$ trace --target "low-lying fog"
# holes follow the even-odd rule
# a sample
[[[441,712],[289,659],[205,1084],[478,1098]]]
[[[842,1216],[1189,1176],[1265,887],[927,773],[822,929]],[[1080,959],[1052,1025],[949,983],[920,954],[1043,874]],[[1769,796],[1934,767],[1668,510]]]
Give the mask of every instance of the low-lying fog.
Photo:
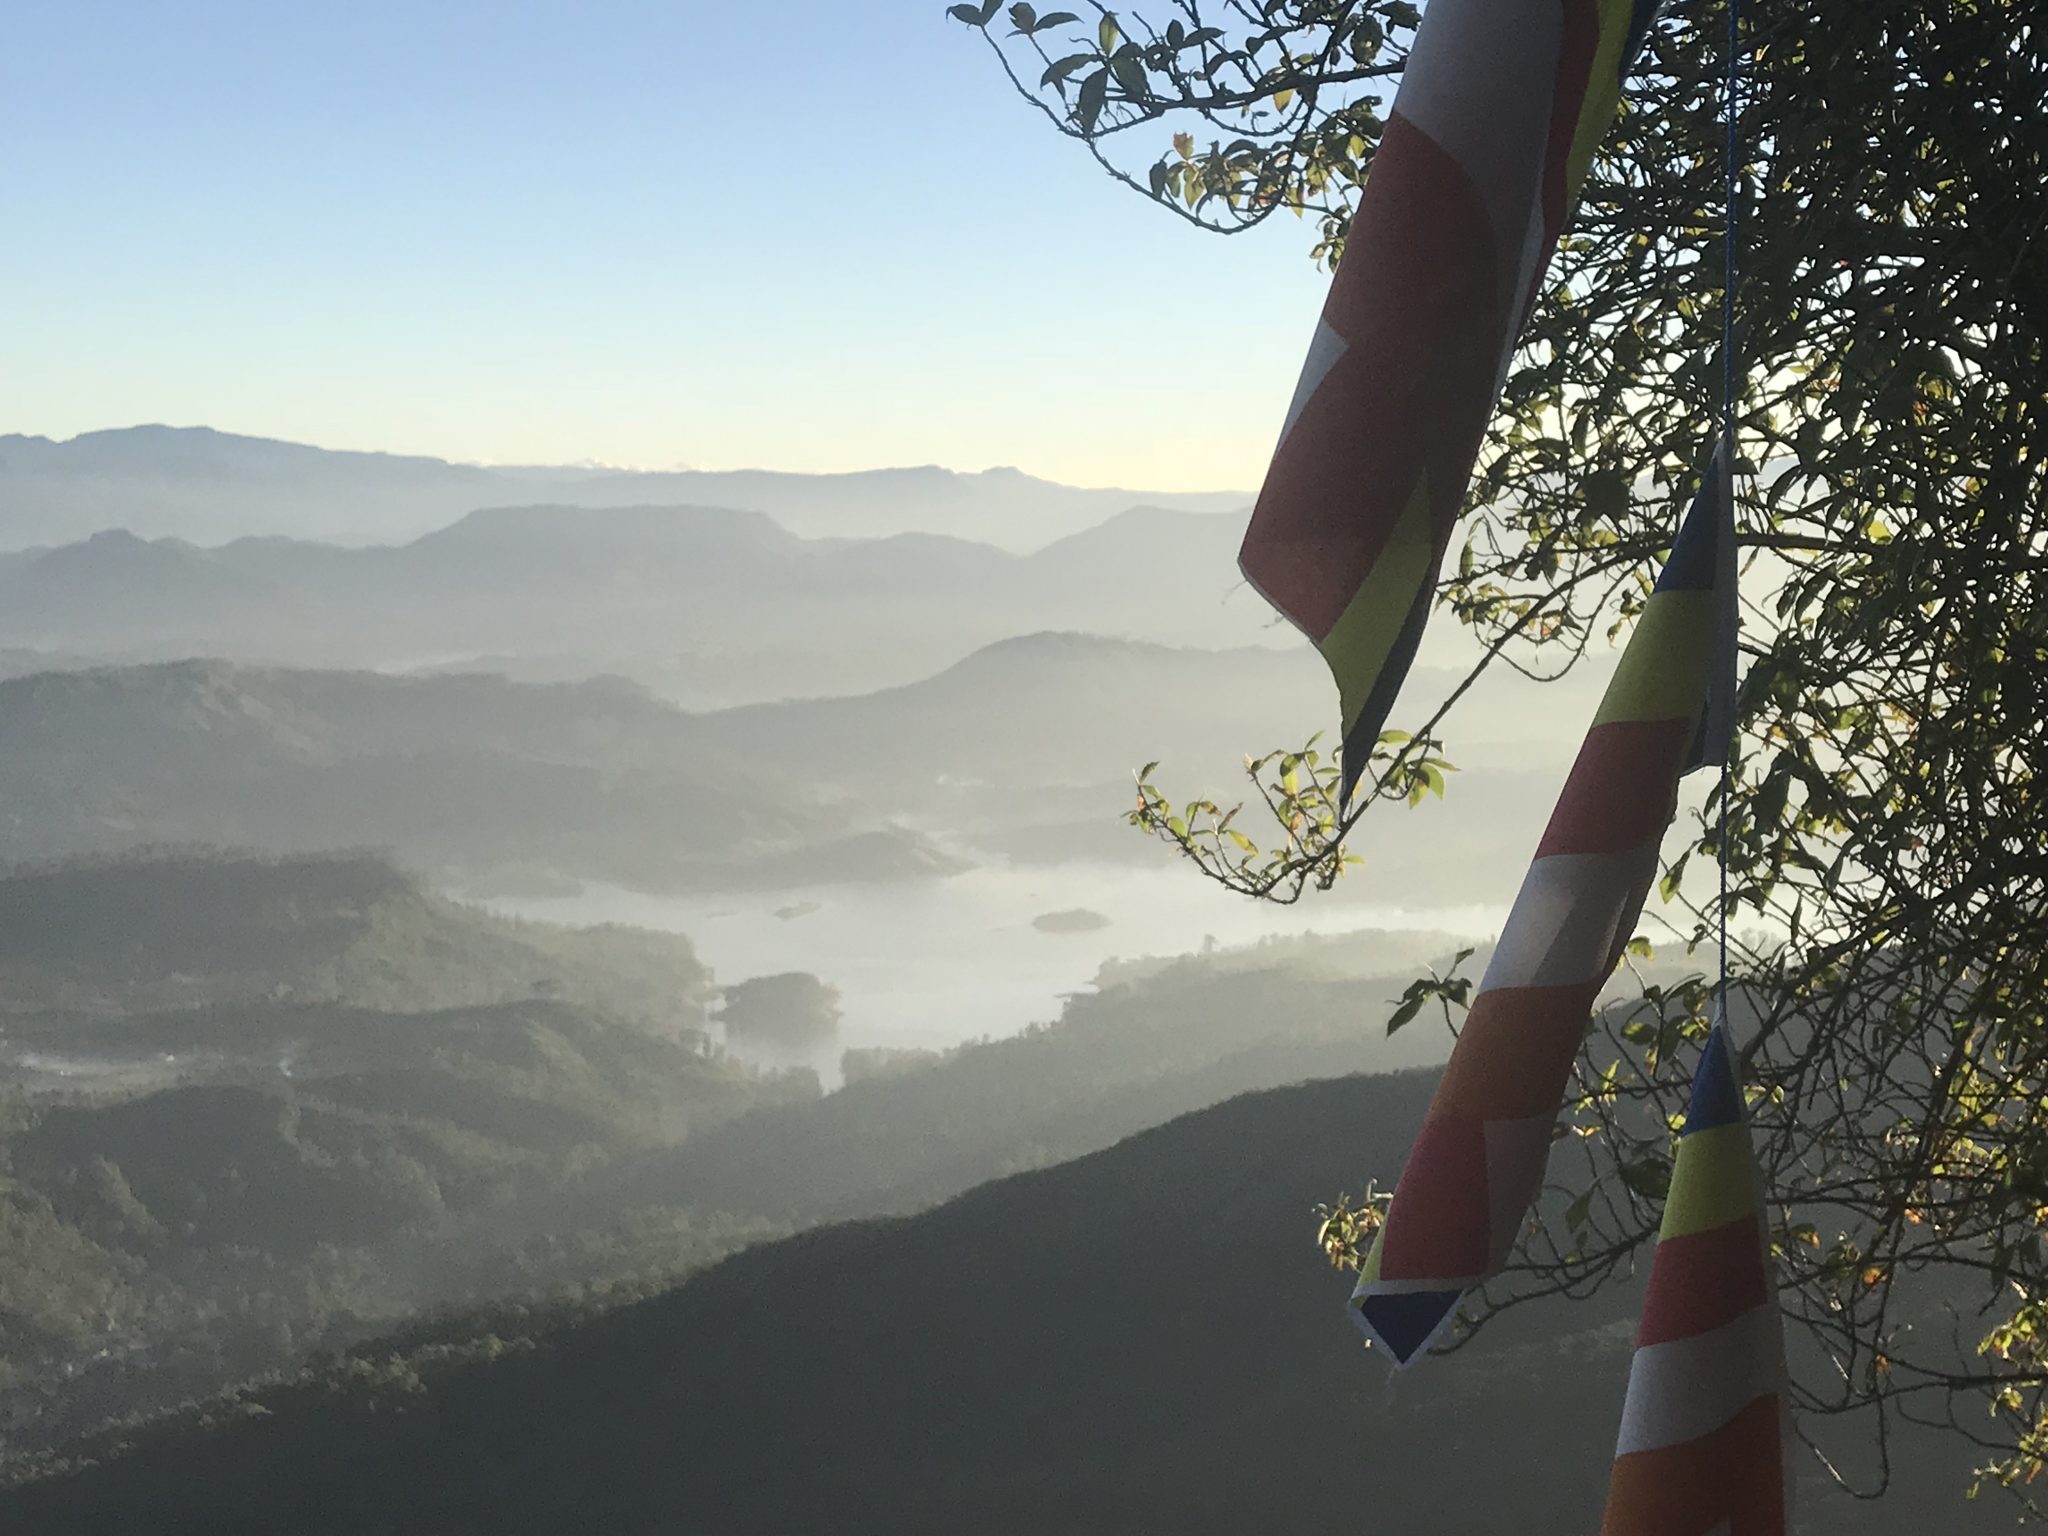
[[[842,1014],[839,1040],[813,1062],[830,1081],[839,1048],[885,1047],[946,1048],[970,1039],[1004,1035],[1058,1017],[1061,995],[1089,987],[1105,962],[1246,945],[1270,938],[1362,930],[1491,935],[1505,916],[1505,905],[1420,908],[1378,903],[1361,891],[1284,906],[1228,892],[1184,864],[1152,867],[1077,862],[1053,867],[982,866],[941,881],[835,886],[740,895],[659,896],[591,885],[575,896],[496,900],[488,905],[508,915],[572,924],[620,923],[686,934],[721,983],[788,971],[810,972],[840,989]]]

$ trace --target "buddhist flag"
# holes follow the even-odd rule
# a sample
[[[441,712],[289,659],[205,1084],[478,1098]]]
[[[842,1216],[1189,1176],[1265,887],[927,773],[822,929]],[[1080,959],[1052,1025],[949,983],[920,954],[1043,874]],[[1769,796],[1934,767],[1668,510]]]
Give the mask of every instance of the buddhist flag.
[[[1788,1526],[1783,1336],[1767,1258],[1767,1233],[1736,1064],[1723,1020],[1712,1030],[1698,1067],[1677,1153],[1628,1385],[1602,1536],[1785,1536]]]
[[[1691,768],[1725,760],[1732,723],[1736,626],[1735,541],[1728,453],[1717,451],[1654,591],[1645,602],[1515,901],[1353,1295],[1354,1316],[1404,1366],[1428,1346],[1450,1319],[1463,1293],[1500,1272],[1539,1191],[1565,1086],[1599,992],[1621,956],[1658,869],[1661,838],[1675,810],[1678,781]]]
[[[1244,577],[1320,648],[1340,688],[1343,795],[1353,791],[1420,641],[1436,578],[1516,341],[1656,8],[1655,0],[1430,0],[1417,33],[1239,558]]]

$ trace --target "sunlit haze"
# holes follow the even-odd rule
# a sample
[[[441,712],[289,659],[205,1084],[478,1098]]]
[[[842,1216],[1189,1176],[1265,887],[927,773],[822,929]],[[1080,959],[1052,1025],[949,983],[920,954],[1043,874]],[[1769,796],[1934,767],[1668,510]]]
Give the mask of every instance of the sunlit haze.
[[[1236,239],[1203,235],[1112,183],[1004,87],[976,34],[946,19],[938,0],[800,1],[768,8],[649,3],[177,5],[83,1],[17,13],[0,108],[8,205],[38,212],[10,222],[0,279],[23,302],[10,317],[0,421],[47,436],[160,420],[309,442],[483,461],[832,470],[932,463],[970,470],[1009,464],[1071,484],[1246,490],[1259,480],[1324,288],[1293,217]]]

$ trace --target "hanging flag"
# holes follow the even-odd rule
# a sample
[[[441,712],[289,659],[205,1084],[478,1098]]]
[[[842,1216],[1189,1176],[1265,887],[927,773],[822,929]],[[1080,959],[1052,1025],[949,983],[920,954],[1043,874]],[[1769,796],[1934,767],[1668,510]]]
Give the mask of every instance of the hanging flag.
[[[1767,1257],[1767,1231],[1735,1059],[1723,1020],[1715,1023],[1698,1066],[1678,1147],[1628,1385],[1601,1536],[1672,1536],[1685,1531],[1727,1536],[1786,1536],[1789,1501],[1783,1335]]]
[[[1348,802],[1417,649],[1440,566],[1516,341],[1656,9],[1656,0],[1430,0],[1418,30],[1239,558],[1244,577],[1320,648],[1338,683],[1343,728],[1342,793]]]
[[[1732,727],[1736,628],[1735,535],[1726,444],[1715,453],[1654,591],[1645,602],[1514,903],[1352,1297],[1355,1319],[1404,1366],[1429,1346],[1452,1316],[1463,1293],[1500,1272],[1540,1188],[1567,1079],[1597,996],[1623,953],[1658,867],[1661,838],[1675,811],[1678,780],[1694,767],[1725,761]]]

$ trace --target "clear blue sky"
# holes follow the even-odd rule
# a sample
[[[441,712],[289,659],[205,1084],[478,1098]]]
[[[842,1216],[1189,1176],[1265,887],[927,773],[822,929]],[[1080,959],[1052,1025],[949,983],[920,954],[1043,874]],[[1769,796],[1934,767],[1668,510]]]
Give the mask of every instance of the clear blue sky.
[[[776,4],[582,0],[266,0],[262,3],[67,0],[15,8],[0,72],[0,169],[9,217],[0,247],[0,430],[57,435],[148,420],[494,462],[574,461],[816,470],[934,462],[968,470],[1009,463],[1058,479],[1160,488],[1250,488],[1260,477],[1323,291],[1306,226],[1286,217],[1247,237],[1205,237],[1115,185],[1012,96],[974,34],[945,18],[942,0],[782,0]]]

